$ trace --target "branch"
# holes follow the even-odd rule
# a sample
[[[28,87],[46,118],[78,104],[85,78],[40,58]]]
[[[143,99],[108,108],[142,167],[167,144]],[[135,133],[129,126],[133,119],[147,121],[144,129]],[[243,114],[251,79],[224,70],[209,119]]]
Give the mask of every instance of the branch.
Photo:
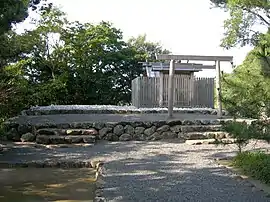
[[[257,13],[251,10],[252,9],[244,8],[242,6],[242,9],[254,15],[259,18],[267,25],[268,25],[269,28],[270,26],[270,22],[267,21],[264,17]],[[267,15],[266,15],[267,17],[269,16]]]

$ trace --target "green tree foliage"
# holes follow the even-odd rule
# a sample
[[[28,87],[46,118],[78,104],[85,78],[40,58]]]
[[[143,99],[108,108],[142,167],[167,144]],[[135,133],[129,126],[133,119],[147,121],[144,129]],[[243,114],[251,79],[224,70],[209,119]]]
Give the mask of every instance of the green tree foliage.
[[[131,100],[131,81],[138,76],[144,71],[140,62],[150,58],[157,53],[166,53],[159,44],[146,41],[146,37],[133,38],[127,42],[123,40],[122,32],[107,22],[102,22],[96,25],[88,23],[68,22],[63,11],[53,7],[51,9],[41,13],[41,19],[38,21],[35,29],[21,34],[11,33],[15,36],[10,37],[11,31],[6,36],[7,46],[12,47],[9,51],[3,51],[0,56],[2,69],[0,77],[0,107],[6,107],[7,110],[2,112],[5,117],[13,115],[22,109],[34,105],[67,104],[129,104]],[[17,104],[13,111],[8,110]]]
[[[246,146],[252,138],[257,137],[257,134],[259,134],[259,132],[256,127],[253,127],[245,122],[240,122],[235,121],[231,122],[227,122],[223,124],[223,130],[227,132],[230,136],[231,138],[235,139],[234,142],[237,146],[238,148],[238,152],[241,153],[244,146]]]
[[[252,45],[256,45],[260,40],[261,34],[262,34],[258,28],[258,25],[267,29],[265,30],[270,30],[270,4],[269,0],[209,0],[216,6],[222,8],[226,11],[228,11],[230,15],[229,19],[225,20],[224,24],[225,30],[224,37],[221,46],[228,49],[237,45],[244,46],[248,44]]]
[[[146,35],[139,35],[137,38],[135,37],[130,38],[128,41],[128,45],[131,47],[135,48],[138,52],[140,57],[141,57],[142,61],[146,60],[151,61],[156,60],[156,54],[170,54],[170,51],[162,48],[162,47],[159,43],[149,42],[146,39]]]
[[[82,24],[77,22],[70,25],[61,38],[65,42],[64,52],[67,64],[66,64],[68,71],[68,80],[67,84],[70,91],[73,96],[70,98],[74,103],[89,104],[94,104],[98,103],[103,104],[116,104],[120,102],[130,102],[130,96],[131,80],[138,76],[142,71],[142,69],[138,63],[139,62],[135,57],[137,53],[135,49],[129,48],[123,40],[121,31],[113,27],[110,23],[102,22],[96,26],[88,23]]]
[[[247,56],[243,64],[238,67],[229,75],[224,75],[223,80],[224,85],[223,90],[223,101],[226,107],[232,114],[248,117],[258,118],[263,112],[269,115],[269,98],[270,58],[270,1],[266,0],[210,0],[212,4],[230,13],[228,20],[227,18],[224,23],[225,32],[222,41],[221,46],[227,49],[238,46],[252,45],[254,48]]]
[[[13,24],[19,23],[23,21],[28,17],[29,13],[29,9],[42,11],[47,10],[52,7],[52,3],[47,3],[46,4],[47,0],[1,0],[0,3],[0,35],[4,34],[5,33],[10,30],[11,30]]]
[[[253,118],[259,118],[263,112],[267,112],[267,115],[269,115],[270,84],[270,78],[266,78],[262,73],[262,67],[261,60],[257,56],[257,50],[252,50],[247,56],[243,64],[234,69],[233,73],[224,75],[222,80],[223,84],[223,96],[222,98],[226,108],[232,115],[237,116],[241,116]]]

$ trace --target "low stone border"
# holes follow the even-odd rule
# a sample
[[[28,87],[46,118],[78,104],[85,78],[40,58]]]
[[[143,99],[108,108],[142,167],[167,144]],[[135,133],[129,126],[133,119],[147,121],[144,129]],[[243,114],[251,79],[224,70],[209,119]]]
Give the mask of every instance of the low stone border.
[[[91,165],[90,161],[64,161],[50,160],[48,161],[38,161],[20,162],[1,161],[0,162],[0,168],[67,168],[92,168]]]
[[[239,169],[232,167],[223,163],[222,162],[222,161],[227,160],[232,160],[232,157],[228,158],[215,158],[215,160],[219,166],[220,165],[223,166],[230,171],[236,175],[235,179],[238,180],[244,180],[248,182],[251,186],[251,187],[255,187],[256,189],[264,192],[268,198],[269,196],[270,198],[270,186],[260,181],[246,175],[243,175]]]

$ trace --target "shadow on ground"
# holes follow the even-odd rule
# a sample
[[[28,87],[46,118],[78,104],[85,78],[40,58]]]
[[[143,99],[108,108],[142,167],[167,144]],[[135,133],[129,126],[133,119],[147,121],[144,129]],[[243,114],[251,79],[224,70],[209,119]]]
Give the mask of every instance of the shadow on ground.
[[[167,141],[159,142],[131,142],[102,142],[92,147],[80,148],[69,148],[47,149],[17,148],[6,153],[0,157],[0,161],[8,161],[12,162],[36,160],[52,160],[54,159],[72,161],[82,161],[97,158],[101,159],[105,161],[106,175],[104,182],[103,196],[109,201],[129,202],[158,201],[168,201],[177,202],[181,201],[204,202],[214,201],[221,202],[225,201],[248,202],[263,202],[270,201],[262,191],[258,190],[246,181],[240,180],[233,174],[223,167],[215,164],[214,157],[235,155],[236,147],[232,145],[228,146],[200,145],[194,145],[180,144],[176,142]]]

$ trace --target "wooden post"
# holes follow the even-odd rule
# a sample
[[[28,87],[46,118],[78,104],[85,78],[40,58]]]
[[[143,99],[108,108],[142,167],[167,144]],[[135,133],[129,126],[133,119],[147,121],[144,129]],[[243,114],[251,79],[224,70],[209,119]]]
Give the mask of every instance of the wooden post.
[[[218,118],[221,118],[222,116],[222,109],[221,94],[221,83],[220,76],[221,78],[220,65],[220,61],[216,61],[216,86],[217,102],[217,108],[218,106],[217,114]]]
[[[171,60],[170,63],[169,75],[168,86],[168,118],[172,118],[173,114],[173,102],[174,98],[173,100],[174,90],[174,81],[175,67],[174,60]]]
[[[164,87],[164,76],[163,72],[160,72],[160,78],[159,93],[159,107],[163,107],[163,101]]]

